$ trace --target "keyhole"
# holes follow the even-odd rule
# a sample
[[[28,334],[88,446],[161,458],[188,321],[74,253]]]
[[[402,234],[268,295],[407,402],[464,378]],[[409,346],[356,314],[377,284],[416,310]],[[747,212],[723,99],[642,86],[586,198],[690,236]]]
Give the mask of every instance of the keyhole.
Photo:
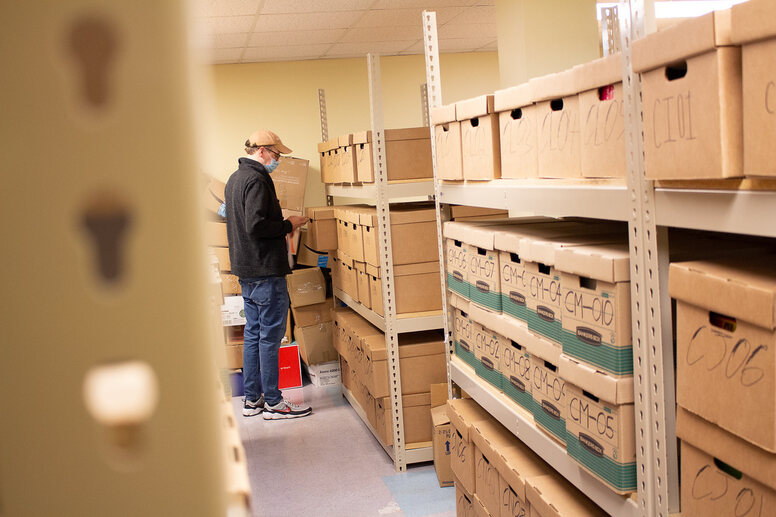
[[[80,91],[85,102],[94,107],[102,107],[109,100],[109,84],[110,69],[115,57],[118,46],[118,39],[114,26],[103,18],[95,16],[88,16],[80,19],[73,25],[69,35],[69,46],[78,64],[81,77]]]
[[[125,203],[113,193],[103,193],[94,197],[85,210],[82,217],[82,223],[92,240],[94,247],[97,269],[102,279],[108,283],[115,283],[122,277],[124,270],[124,262],[123,257],[125,236],[131,224],[131,216]]]

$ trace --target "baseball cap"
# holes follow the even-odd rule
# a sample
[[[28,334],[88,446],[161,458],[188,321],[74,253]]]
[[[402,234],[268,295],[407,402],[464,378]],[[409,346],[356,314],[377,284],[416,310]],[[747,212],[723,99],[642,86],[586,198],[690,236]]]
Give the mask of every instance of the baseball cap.
[[[246,147],[273,147],[282,154],[289,154],[293,151],[283,144],[280,138],[274,133],[268,130],[258,130],[251,134],[246,142]]]

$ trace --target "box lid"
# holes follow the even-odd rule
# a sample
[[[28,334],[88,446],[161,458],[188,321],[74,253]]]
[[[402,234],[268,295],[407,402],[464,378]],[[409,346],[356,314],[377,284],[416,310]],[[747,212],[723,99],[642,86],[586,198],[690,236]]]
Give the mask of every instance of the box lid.
[[[470,304],[468,314],[470,318],[489,330],[513,341],[523,346],[528,342],[533,340],[533,334],[524,322],[515,318],[499,313],[494,313],[481,308],[474,304]]]
[[[607,514],[567,481],[557,474],[541,476],[536,476],[528,479],[526,483],[526,497],[531,506],[536,508],[542,517],[591,517],[606,516]]]
[[[493,419],[487,412],[472,399],[453,399],[447,401],[447,410],[451,423],[458,433],[460,433],[464,440],[469,441],[469,436],[471,425],[477,421]]]
[[[622,82],[623,73],[622,64],[622,56],[620,52],[601,58],[597,59],[574,68],[575,74],[575,89],[580,93],[597,88]]]
[[[360,273],[366,274],[366,264],[365,262],[355,261],[354,259],[354,268]]]
[[[470,302],[466,299],[461,296],[454,293],[449,290],[447,298],[451,306],[467,314],[468,315],[470,308]]]
[[[319,152],[324,152],[332,150],[338,147],[338,139],[334,138],[329,140],[325,142],[318,143],[318,148]]]
[[[353,144],[353,134],[345,134],[347,135],[342,135],[337,138],[338,147],[345,147],[349,146]]]
[[[495,465],[495,461],[501,451],[505,451],[510,449],[516,447],[519,442],[516,436],[497,421],[494,419],[475,422],[472,425],[472,431],[471,436],[472,440],[486,458]]]
[[[319,207],[306,207],[306,216],[310,218],[313,222],[314,221],[326,220],[335,218],[335,207],[331,206],[323,206]]]
[[[438,427],[446,424],[450,424],[450,420],[447,414],[447,405],[442,405],[437,407],[433,407],[431,410],[432,423],[433,427]]]
[[[397,205],[390,205],[390,219],[391,225],[407,224],[432,221],[436,221],[436,211],[434,207],[425,205],[411,204]],[[378,227],[378,218],[375,208],[369,210],[361,211],[359,224],[371,227]]]
[[[611,404],[618,405],[634,403],[633,376],[616,378],[598,370],[591,366],[579,362],[561,353],[558,367],[560,376],[566,381],[578,387]]]
[[[674,263],[670,265],[669,282],[669,292],[671,297],[680,299],[698,307],[737,318],[770,330],[776,329],[776,272],[773,266],[776,257],[771,255],[746,258],[728,258],[709,261],[698,261]]]
[[[624,244],[599,244],[565,247],[557,250],[555,267],[560,271],[612,283],[621,282],[626,282],[630,280],[630,266],[629,262],[630,256],[629,245]]]
[[[391,129],[385,129],[385,140],[388,141],[411,140],[424,139],[430,139],[430,129],[425,126],[420,127]],[[364,131],[353,133],[353,144],[370,143],[372,140],[372,134],[371,130]]]
[[[403,407],[430,406],[431,402],[430,396],[430,392],[425,392],[423,393],[404,395],[402,397],[402,403]],[[391,404],[389,396],[377,399],[379,402],[382,408],[390,408]]]
[[[734,6],[731,10],[731,23],[732,27],[731,34],[731,41],[735,44],[744,44],[768,38],[776,37],[776,3],[771,0],[750,0],[747,2]]]
[[[533,85],[529,82],[505,89],[499,90],[494,93],[494,111],[498,112],[520,108],[531,105],[534,99]]]
[[[404,359],[429,355],[444,354],[444,345],[443,338],[438,332],[432,331],[426,331],[415,333],[399,335],[399,355],[400,359]],[[365,352],[370,356],[373,361],[387,360],[387,352],[384,335],[382,336],[378,335],[362,339],[362,344],[365,348]]]
[[[694,414],[681,406],[677,406],[676,433],[681,440],[687,442],[696,447],[740,470],[748,476],[776,491],[776,454],[770,453],[728,432]]]
[[[645,72],[675,62],[690,58],[712,50],[719,46],[732,46],[731,33],[731,13],[729,9],[712,12],[700,17],[687,19],[671,27],[654,33],[634,42],[632,47],[634,72]]]
[[[627,235],[624,231],[619,233],[585,234],[571,234],[560,237],[555,236],[550,238],[531,236],[526,236],[523,240],[523,244],[522,258],[532,262],[536,262],[548,265],[556,265],[558,253],[565,248],[583,246],[589,246],[601,244],[617,244],[627,242]]]
[[[494,113],[494,95],[482,95],[474,98],[456,102],[456,119],[460,121],[474,118]]]
[[[348,267],[353,267],[354,261],[351,257],[341,250],[337,250],[336,256],[334,258],[335,261],[339,262]]]
[[[500,452],[495,462],[497,470],[501,476],[524,503],[527,499],[526,494],[526,479],[543,475],[551,475],[552,469],[543,460],[527,447],[520,442],[516,446]]]
[[[547,361],[556,366],[558,365],[561,353],[561,347],[558,345],[539,335],[529,331],[525,337],[525,343],[518,343],[525,347],[531,355],[536,356],[540,359]]]
[[[431,109],[431,120],[433,125],[438,125],[456,121],[456,104],[448,104],[450,105],[440,106]]]
[[[410,264],[394,265],[394,277],[398,277],[422,274],[435,273],[439,274],[440,268],[438,261],[429,261],[431,262],[426,262]],[[365,273],[376,278],[381,278],[381,268],[367,263],[365,267]]]
[[[577,92],[575,88],[575,70],[572,68],[564,71],[531,79],[529,82],[533,88],[534,96],[534,101],[537,102],[571,96],[575,95]]]

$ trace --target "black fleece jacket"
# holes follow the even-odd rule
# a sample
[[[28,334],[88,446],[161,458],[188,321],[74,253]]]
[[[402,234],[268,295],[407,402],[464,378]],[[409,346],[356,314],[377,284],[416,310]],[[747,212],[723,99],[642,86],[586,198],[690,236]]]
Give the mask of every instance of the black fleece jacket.
[[[239,158],[239,168],[229,177],[226,185],[225,196],[228,242],[232,273],[243,279],[270,276],[285,276],[291,272],[288,263],[285,235],[292,231],[292,224],[283,217],[272,179],[262,164],[249,158]]]

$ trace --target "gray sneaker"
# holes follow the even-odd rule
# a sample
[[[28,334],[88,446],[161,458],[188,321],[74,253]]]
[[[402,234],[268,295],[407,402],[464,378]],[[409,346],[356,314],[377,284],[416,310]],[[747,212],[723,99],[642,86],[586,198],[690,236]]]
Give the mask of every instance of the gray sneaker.
[[[246,398],[244,403],[243,412],[243,416],[247,417],[254,416],[260,414],[264,411],[265,407],[265,402],[264,397],[262,394],[257,401],[250,401]]]
[[[265,420],[297,418],[311,415],[312,409],[309,405],[299,405],[292,403],[285,399],[275,405],[265,404],[263,417]]]

